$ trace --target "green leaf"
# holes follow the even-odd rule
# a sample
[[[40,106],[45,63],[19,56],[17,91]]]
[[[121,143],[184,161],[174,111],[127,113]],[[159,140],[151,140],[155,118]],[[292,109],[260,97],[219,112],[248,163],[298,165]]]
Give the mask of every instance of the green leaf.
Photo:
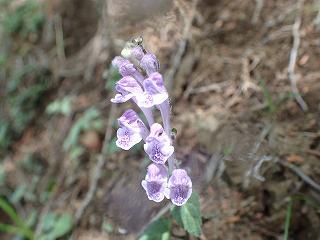
[[[72,228],[73,224],[73,221],[71,215],[66,213],[58,217],[56,214],[52,213],[48,213],[45,218],[44,221],[44,228],[45,234],[41,235],[40,240],[55,240],[63,236],[69,232]]]
[[[0,223],[0,232],[4,232],[21,235],[26,237],[29,239],[33,240],[33,234],[32,230],[27,227],[24,222],[20,217],[15,211],[15,210],[5,199],[1,198],[0,199],[0,209],[8,215],[15,224],[16,226],[9,225]]]
[[[13,193],[10,198],[10,202],[12,202],[14,204],[18,203],[24,196],[27,190],[27,186],[23,184],[19,186],[18,186]]]
[[[201,234],[201,229],[202,221],[200,209],[199,197],[196,193],[192,193],[191,197],[190,198],[187,203],[180,207],[176,206],[172,207],[171,210],[171,214],[173,217],[181,227],[183,227],[186,231],[192,235],[199,237]]]
[[[170,240],[171,222],[170,220],[163,218],[161,218],[156,221],[150,224],[139,239],[140,240]]]
[[[66,97],[60,100],[56,100],[50,103],[46,108],[46,113],[49,114],[62,114],[66,116],[67,116],[71,114],[71,99],[70,97]]]
[[[60,216],[55,224],[55,225],[51,233],[52,237],[53,235],[54,239],[56,239],[63,236],[69,232],[72,228],[73,224],[72,216],[69,214],[64,214]]]
[[[0,166],[0,186],[4,185],[6,177],[6,172],[4,167],[1,163]],[[1,147],[1,143],[0,145]]]

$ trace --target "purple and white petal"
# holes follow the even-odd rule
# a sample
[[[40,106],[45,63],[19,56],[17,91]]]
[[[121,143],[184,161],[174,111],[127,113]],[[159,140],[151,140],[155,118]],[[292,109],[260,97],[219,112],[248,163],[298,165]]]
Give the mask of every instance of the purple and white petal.
[[[141,183],[147,194],[149,200],[151,200],[157,202],[161,202],[164,198],[164,192],[167,186],[168,172],[167,168],[163,165],[154,164],[150,164],[147,169],[147,173],[145,179]]]
[[[130,93],[134,94],[134,95],[143,93],[143,90],[139,83],[133,77],[129,76],[125,76],[116,83],[116,87],[115,87],[118,92],[124,94]]]
[[[164,164],[173,153],[174,152],[174,148],[171,144],[170,138],[167,136],[163,129],[161,125],[157,123],[155,123],[151,126],[149,135],[146,139],[146,143],[144,145],[144,149],[146,153],[147,153],[151,161],[158,164]]]
[[[112,61],[112,66],[116,68],[120,69],[120,67],[126,64],[130,63],[130,61],[125,58],[124,58],[120,56],[116,56]]]
[[[125,76],[117,82],[115,88],[118,91],[119,95],[118,93],[115,97],[111,99],[111,102],[118,103],[120,103],[125,102],[134,97],[138,94],[143,94],[143,91],[141,86],[140,85],[133,77],[129,76]]]
[[[129,93],[129,94],[124,95],[120,94],[116,94],[110,101],[114,103],[123,103],[129,100],[133,97],[134,97],[134,95]]]
[[[119,68],[119,72],[123,77],[127,76],[131,76],[132,77],[142,84],[144,79],[143,75],[140,73],[132,63],[128,62],[129,63],[122,64]]]
[[[128,150],[133,146],[138,143],[142,140],[142,137],[140,133],[136,132],[131,129],[128,128],[124,126],[117,130],[117,136],[116,145],[121,148],[125,150]]]
[[[158,140],[153,140],[155,141],[145,143],[144,145],[144,149],[145,151],[148,155],[150,159],[151,160],[155,163],[160,164],[164,164],[173,153],[174,151],[174,147],[166,143],[162,143],[157,141]]]
[[[151,53],[146,53],[141,60],[140,65],[146,72],[148,76],[153,73],[156,72],[158,72],[160,67],[159,63],[155,55]]]
[[[147,79],[145,79],[143,83],[144,87],[144,89],[147,94],[152,96],[153,102],[154,105],[158,105],[162,103],[166,100],[168,99],[168,93],[164,85],[163,79],[161,75],[157,72],[155,72],[151,74],[150,75]]]
[[[150,108],[154,106],[155,105],[154,102],[153,96],[145,92],[144,92],[140,94],[136,94],[135,97],[137,105],[141,108]]]
[[[168,136],[165,132],[162,126],[158,123],[154,123],[150,128],[150,133],[146,140],[147,142],[151,142],[155,140],[160,141],[158,142],[169,143],[170,145],[171,141],[170,138]]]
[[[186,171],[183,169],[174,169],[171,176],[169,179],[168,184],[168,188],[164,191],[165,196],[169,199],[171,199],[172,203],[178,206],[181,206],[187,202],[190,197],[192,193],[192,182]]]
[[[126,126],[129,126],[133,124],[136,124],[137,121],[140,120],[140,119],[135,111],[131,109],[129,109],[125,111],[121,116],[121,117],[118,118],[118,123],[121,127],[122,125]]]
[[[131,109],[128,109],[123,113],[121,117],[118,118],[118,123],[120,127],[123,127],[130,130],[132,132],[140,134],[143,139],[145,140],[147,137],[149,133],[149,132],[142,120],[139,117],[135,111]]]
[[[144,52],[141,46],[137,46],[133,48],[131,54],[131,56],[138,60],[139,61],[141,61],[145,53]]]
[[[145,180],[148,181],[163,181],[167,182],[168,178],[168,170],[166,166],[164,165],[157,164],[151,163],[147,168],[147,172]]]
[[[144,79],[143,75],[138,71],[134,64],[131,63],[128,59],[118,56],[114,58],[112,62],[112,65],[117,68],[122,77],[131,76],[136,79],[136,80],[142,84],[142,83]]]

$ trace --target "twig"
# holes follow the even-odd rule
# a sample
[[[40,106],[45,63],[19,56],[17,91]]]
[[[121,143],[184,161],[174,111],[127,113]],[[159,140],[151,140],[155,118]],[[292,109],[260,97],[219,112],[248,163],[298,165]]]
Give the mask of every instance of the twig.
[[[230,85],[230,81],[227,80],[227,81],[217,83],[213,83],[208,85],[194,88],[189,90],[187,96],[194,94],[196,94],[208,92],[212,91],[221,92],[223,88],[228,86]]]
[[[272,17],[272,19],[269,19],[271,20],[266,21],[265,25],[267,28],[271,28],[282,22],[287,18],[289,14],[295,10],[295,6],[294,5],[292,6],[288,6],[283,12],[281,9],[281,14],[276,17]]]
[[[254,24],[257,24],[258,21],[260,16],[261,12],[262,9],[264,4],[264,0],[254,0],[256,1],[256,5],[255,8],[251,22]]]
[[[242,69],[241,78],[242,80],[241,89],[247,96],[249,89],[251,89],[255,91],[259,91],[260,89],[258,85],[254,83],[252,79],[251,80],[250,71],[249,61],[248,57],[244,57],[242,60]]]
[[[303,111],[307,111],[308,110],[308,106],[307,105],[301,96],[297,86],[297,76],[295,73],[295,69],[297,57],[301,39],[300,38],[301,15],[301,11],[303,4],[303,0],[298,0],[297,5],[298,12],[297,12],[296,16],[295,21],[292,27],[293,45],[290,54],[289,62],[288,67],[288,77],[290,81],[291,87],[291,89],[297,102]]]
[[[257,154],[263,142],[270,132],[272,128],[272,127],[271,123],[270,125],[266,125],[262,130],[259,137],[257,142],[256,142],[251,150],[248,154],[248,159],[252,161],[251,165],[249,169],[246,173],[246,177],[244,180],[243,185],[246,189],[249,186],[250,182],[250,177],[254,177],[261,181],[264,181],[264,177],[259,174],[259,171],[263,163],[271,160],[270,156],[263,156],[259,157]]]
[[[318,12],[313,22],[313,23],[316,27],[317,28],[319,29],[320,27],[320,1],[317,1],[318,8]]]
[[[65,51],[64,37],[62,23],[61,16],[58,14],[55,19],[54,21],[56,37],[56,41],[57,55],[60,62],[65,62],[66,58]]]
[[[306,149],[305,152],[320,158],[320,151],[319,151],[312,149]]]
[[[142,234],[151,223],[159,219],[168,212],[171,206],[171,203],[168,204],[161,209],[149,222],[142,228],[138,235],[139,236],[143,235]]]
[[[75,214],[75,218],[74,225],[77,225],[82,217],[82,216],[87,208],[91,202],[96,192],[99,179],[100,179],[102,170],[106,162],[106,157],[108,153],[108,148],[109,144],[112,134],[112,125],[113,123],[116,110],[116,105],[112,104],[110,109],[108,122],[106,130],[105,137],[103,143],[103,147],[99,156],[91,178],[89,189],[84,199]]]
[[[294,173],[300,177],[305,183],[315,190],[319,192],[320,192],[320,185],[317,184],[317,183],[304,173],[303,173],[299,167],[297,167],[294,165],[285,161],[278,159],[277,162],[278,162],[283,166],[288,168]]]
[[[192,8],[190,16],[184,16],[185,21],[185,25],[183,31],[182,38],[179,45],[177,52],[173,59],[172,63],[172,67],[169,70],[166,75],[167,87],[169,91],[172,89],[173,85],[173,80],[177,72],[183,56],[185,52],[188,40],[190,36],[190,30],[193,20],[195,16],[196,7],[198,2],[198,0],[193,0],[192,4]],[[183,12],[182,15],[184,15]]]

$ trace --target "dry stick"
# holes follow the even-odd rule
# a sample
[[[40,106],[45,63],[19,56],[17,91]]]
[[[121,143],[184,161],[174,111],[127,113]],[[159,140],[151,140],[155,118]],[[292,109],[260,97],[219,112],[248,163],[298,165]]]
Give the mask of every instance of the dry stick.
[[[97,162],[93,173],[91,179],[89,190],[86,195],[80,206],[76,212],[75,214],[75,218],[74,225],[76,226],[87,208],[91,202],[96,192],[99,179],[100,179],[102,170],[104,165],[105,165],[107,159],[106,159],[108,152],[108,148],[112,134],[112,127],[116,110],[116,105],[112,104],[110,109],[108,122],[103,143],[103,146]]]
[[[190,36],[190,30],[193,20],[195,16],[195,12],[198,1],[199,0],[194,0],[192,3],[192,8],[190,16],[184,16],[185,20],[185,26],[184,26],[182,38],[179,45],[178,50],[172,62],[172,66],[169,70],[166,75],[167,87],[169,91],[171,91],[173,84],[173,80],[177,72],[182,59],[183,55],[185,52],[187,44],[188,39]]]
[[[316,5],[318,9],[318,12],[313,22],[313,25],[315,25],[315,27],[319,29],[320,27],[320,1],[318,0],[317,3],[317,5]]]
[[[298,54],[298,50],[300,45],[300,36],[301,16],[301,11],[303,4],[303,0],[298,0],[297,5],[298,12],[296,16],[295,21],[292,27],[293,45],[290,54],[289,62],[288,67],[288,77],[290,81],[291,87],[291,89],[297,102],[303,111],[307,111],[308,110],[308,106],[307,105],[301,96],[297,86],[297,76],[295,73],[295,67]]]
[[[60,15],[58,13],[54,21],[56,37],[56,44],[58,60],[61,62],[65,62],[66,58],[65,51],[64,37],[62,24],[62,20]]]
[[[317,183],[304,173],[302,172],[300,168],[292,164],[282,160],[277,160],[277,162],[278,162],[285,167],[289,168],[292,172],[299,176],[305,183],[315,190],[320,193],[320,185],[317,184]]]
[[[254,24],[257,24],[260,16],[261,12],[262,9],[264,4],[264,0],[256,0],[256,4],[255,8],[251,22]]]

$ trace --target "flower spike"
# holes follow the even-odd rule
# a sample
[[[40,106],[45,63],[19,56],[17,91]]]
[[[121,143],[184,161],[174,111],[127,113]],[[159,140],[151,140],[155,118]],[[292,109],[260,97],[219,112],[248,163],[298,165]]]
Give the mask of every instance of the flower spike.
[[[172,144],[171,134],[170,117],[171,107],[167,90],[162,76],[159,72],[159,62],[154,54],[146,52],[141,41],[129,41],[121,53],[123,57],[118,56],[113,59],[112,65],[117,68],[122,77],[116,84],[115,88],[117,93],[110,101],[114,103],[123,103],[130,100],[137,105],[145,116],[148,123],[147,125],[139,118],[137,113],[133,110],[129,109],[122,114],[118,119],[119,128],[117,131],[117,138],[116,145],[124,150],[128,150],[143,139],[144,143],[144,149],[152,163],[148,166],[145,178],[141,183],[149,199],[156,202],[161,202],[165,197],[171,200],[174,205],[181,206],[187,202],[191,195],[192,191],[192,182],[186,171],[182,169],[175,169],[174,148]],[[162,124],[156,123],[153,113],[156,109],[161,112]],[[168,161],[169,169],[166,167]]]

